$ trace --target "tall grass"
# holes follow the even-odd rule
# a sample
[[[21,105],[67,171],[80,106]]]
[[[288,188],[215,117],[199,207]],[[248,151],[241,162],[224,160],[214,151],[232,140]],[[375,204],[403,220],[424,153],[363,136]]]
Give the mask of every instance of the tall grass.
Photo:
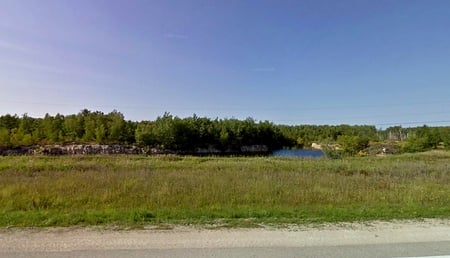
[[[219,220],[250,219],[258,222],[293,223],[374,219],[437,217],[450,217],[450,152],[433,152],[384,157],[348,158],[339,160],[260,157],[247,158],[158,156],[153,157],[137,156],[81,156],[39,157],[31,156],[0,157],[0,226],[33,226],[111,224],[133,225],[147,223],[205,223]]]

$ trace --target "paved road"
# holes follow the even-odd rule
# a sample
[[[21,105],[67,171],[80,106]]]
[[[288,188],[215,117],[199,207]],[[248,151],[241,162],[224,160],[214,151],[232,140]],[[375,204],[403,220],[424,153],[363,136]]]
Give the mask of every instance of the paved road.
[[[389,244],[367,245],[331,246],[299,247],[266,247],[220,248],[199,248],[177,249],[152,249],[130,250],[84,250],[61,252],[20,252],[0,253],[0,257],[46,257],[50,258],[57,257],[65,258],[72,257],[92,257],[105,258],[126,257],[130,258],[139,257],[156,257],[160,258],[183,257],[189,258],[206,257],[259,257],[257,258],[290,257],[334,257],[338,258],[383,257],[424,257],[431,258],[430,255],[434,257],[450,258],[450,241],[444,242],[416,243]]]
[[[450,258],[450,220],[429,220],[420,222],[377,222],[358,224],[324,225],[319,227],[301,227],[295,226],[282,229],[267,228],[259,229],[230,229],[214,230],[184,227],[178,227],[172,230],[157,230],[153,229],[132,231],[121,231],[78,228],[64,229],[60,228],[46,229],[26,229],[0,230],[0,257],[416,257],[433,256]]]

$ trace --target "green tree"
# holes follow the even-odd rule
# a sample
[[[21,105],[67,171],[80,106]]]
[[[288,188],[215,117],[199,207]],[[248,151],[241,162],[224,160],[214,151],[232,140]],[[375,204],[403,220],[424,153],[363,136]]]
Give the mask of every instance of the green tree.
[[[82,138],[84,142],[96,142],[97,135],[97,131],[98,131],[97,127],[104,122],[101,121],[104,116],[105,115],[101,112],[97,111],[95,112],[91,112],[87,110],[83,110],[81,114],[83,118],[84,124],[84,133],[83,138]]]
[[[36,124],[35,119],[30,117],[26,114],[24,114],[19,120],[19,125],[18,129],[16,133],[16,138],[17,140],[16,145],[21,145],[28,146],[34,144],[35,142],[33,138],[33,132],[34,132],[36,128]]]
[[[342,149],[343,152],[349,155],[354,155],[368,147],[369,141],[369,139],[365,137],[358,136],[340,135],[337,140],[340,145],[341,145]]]
[[[154,122],[146,121],[144,121],[139,123],[138,122],[135,132],[136,143],[141,146],[144,146],[157,147],[158,142],[157,137],[155,133],[155,126]]]
[[[11,146],[10,139],[9,130],[6,128],[0,128],[0,147],[9,147]]]
[[[404,146],[403,150],[407,152],[417,152],[429,150],[437,147],[442,140],[439,130],[436,128],[431,128],[425,125],[414,129],[414,133],[413,136],[408,137]]]
[[[106,139],[106,130],[104,125],[102,124],[100,124],[96,126],[95,131],[95,135],[96,143],[103,144],[105,143]]]
[[[8,130],[10,130],[14,128],[18,128],[19,124],[19,119],[17,115],[13,115],[8,114],[1,116],[0,117],[0,128],[4,128]]]
[[[56,114],[56,116],[55,117],[51,116],[47,113],[44,118],[41,122],[41,127],[45,138],[44,142],[51,144],[59,143],[63,141],[64,140],[63,133],[63,124],[64,118],[65,117],[60,114]]]
[[[410,138],[409,136],[404,146],[403,147],[403,151],[408,152],[420,152],[425,151],[431,149],[430,143],[429,143],[428,139],[424,137],[412,136]]]
[[[154,133],[156,137],[157,141],[157,146],[163,149],[174,149],[176,144],[175,140],[174,121],[174,117],[168,113],[166,112],[162,117],[158,117],[155,122],[155,126]]]
[[[83,116],[80,112],[79,114],[66,116],[63,123],[63,129],[65,136],[65,141],[74,142],[78,142],[83,138],[84,132],[84,120]]]
[[[126,135],[126,125],[125,123],[123,114],[114,110],[114,111],[110,113],[106,116],[107,120],[107,125],[109,133],[108,137],[108,141],[112,143],[121,143],[125,141]]]

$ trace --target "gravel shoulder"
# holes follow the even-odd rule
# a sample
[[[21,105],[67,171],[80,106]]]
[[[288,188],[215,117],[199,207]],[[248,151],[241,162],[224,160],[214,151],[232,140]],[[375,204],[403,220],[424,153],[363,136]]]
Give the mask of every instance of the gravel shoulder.
[[[192,226],[175,226],[171,229],[165,230],[150,227],[142,230],[119,230],[100,228],[54,228],[0,229],[0,252],[61,252],[83,250],[125,250],[158,249],[209,248],[274,247],[342,246],[354,245],[431,242],[442,241],[450,241],[450,219],[427,219],[418,221],[376,221],[357,223],[324,224],[316,225],[287,225],[281,228],[269,226],[247,229],[238,228],[226,229],[210,229],[206,227]]]

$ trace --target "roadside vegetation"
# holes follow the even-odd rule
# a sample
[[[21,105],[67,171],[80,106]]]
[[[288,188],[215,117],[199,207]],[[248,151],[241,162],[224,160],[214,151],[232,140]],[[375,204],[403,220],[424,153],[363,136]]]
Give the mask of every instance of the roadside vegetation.
[[[385,148],[388,153],[417,152],[435,149],[450,149],[450,127],[431,127],[425,126],[412,128],[390,127],[382,130],[370,125],[276,125],[268,121],[256,121],[250,117],[244,120],[232,119],[211,119],[194,115],[186,118],[180,118],[167,113],[153,121],[127,121],[120,112],[114,111],[107,114],[97,111],[93,112],[85,109],[76,114],[66,116],[59,114],[52,116],[47,114],[44,118],[33,118],[26,115],[20,116],[7,114],[0,116],[0,150],[37,145],[76,144],[111,144],[134,145],[147,149],[170,150],[171,153],[238,153],[244,148],[250,146],[264,146],[263,150],[267,152],[283,148],[310,148],[313,143],[321,144],[326,149],[332,146],[331,150],[338,150],[335,156],[359,156],[378,154]]]
[[[269,223],[274,224],[350,221],[381,219],[409,219],[413,218],[450,217],[450,151],[432,151],[423,153],[394,155],[379,157],[345,157],[341,159],[311,159],[260,157],[218,157],[114,155],[110,156],[10,156],[0,157],[0,227],[17,226],[116,225],[125,227],[167,223],[184,224],[218,224],[231,225]]]
[[[105,225],[135,226],[166,223],[215,223],[249,225],[260,223],[299,223],[437,217],[450,217],[450,152],[444,149],[450,149],[450,127],[431,127],[425,126],[412,128],[392,127],[382,130],[369,125],[276,125],[267,121],[228,119],[213,119],[195,116],[180,118],[167,113],[153,121],[127,121],[120,112],[114,111],[107,114],[83,110],[77,114],[64,116],[59,114],[36,118],[8,114],[0,116],[0,153],[16,153],[8,150],[30,146],[77,144],[113,144],[138,146],[150,152],[164,150],[179,154],[227,154],[227,157],[196,157],[185,155],[113,155],[109,156],[83,155],[61,156],[0,156],[0,226],[38,226]],[[281,148],[308,148],[313,145],[320,146],[326,154],[326,158],[310,159],[263,157],[232,157],[254,147],[266,153]]]

